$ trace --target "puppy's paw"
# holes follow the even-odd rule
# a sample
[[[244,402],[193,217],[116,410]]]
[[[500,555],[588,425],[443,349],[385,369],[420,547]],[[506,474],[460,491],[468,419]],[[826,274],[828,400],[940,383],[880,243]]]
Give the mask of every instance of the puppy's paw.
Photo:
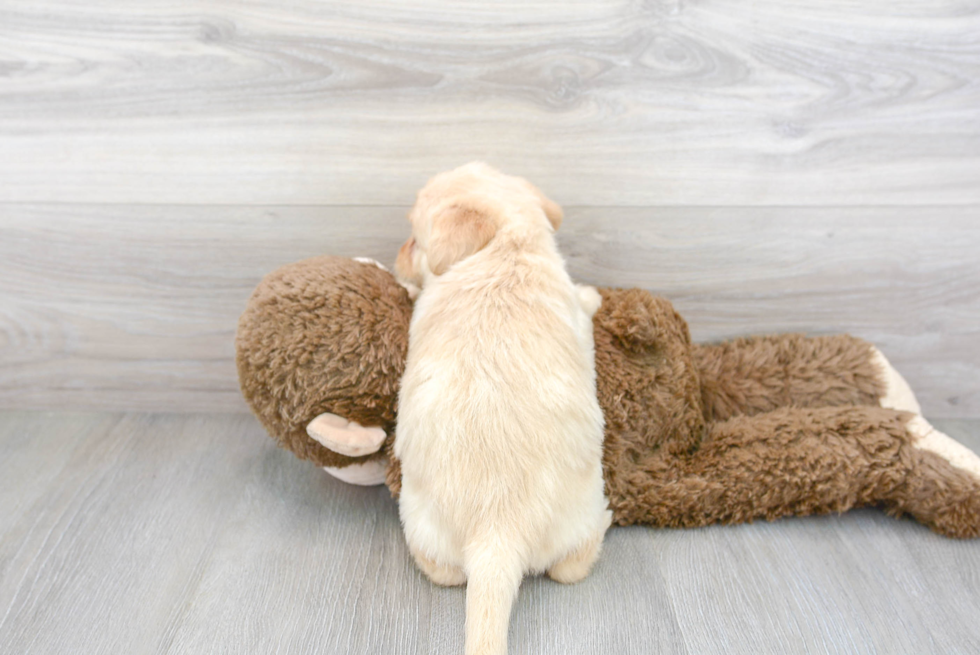
[[[550,567],[547,572],[548,576],[555,581],[564,584],[574,584],[584,579],[590,572],[600,553],[604,536],[612,520],[612,511],[606,510],[603,515],[603,522],[597,532],[583,544]]]
[[[307,432],[310,437],[332,451],[350,457],[358,457],[367,455],[377,452],[381,447],[386,437],[385,431],[379,427],[364,427],[353,421],[348,421],[342,417],[331,413],[323,413],[312,420],[307,426]]]
[[[564,584],[575,584],[587,577],[598,555],[598,549],[593,546],[576,552],[557,563],[547,570],[547,574],[552,580]]]
[[[586,313],[590,318],[594,315],[601,305],[602,300],[601,296],[594,286],[587,285],[576,285],[577,294],[581,306]]]
[[[415,560],[420,569],[433,583],[442,586],[458,586],[466,583],[466,576],[464,572],[460,567],[449,565],[441,565],[426,557],[412,548],[412,553]]]

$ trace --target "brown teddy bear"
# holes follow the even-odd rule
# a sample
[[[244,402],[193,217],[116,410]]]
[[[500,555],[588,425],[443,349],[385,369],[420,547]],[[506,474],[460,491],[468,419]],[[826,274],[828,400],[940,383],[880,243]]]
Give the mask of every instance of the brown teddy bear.
[[[687,326],[668,301],[641,290],[601,289],[602,305],[594,317],[598,395],[606,420],[604,463],[606,488],[615,523],[684,527],[831,512],[877,503],[893,515],[908,514],[944,536],[965,538],[980,537],[980,457],[926,423],[910,389],[879,351],[866,342],[847,336],[808,338],[798,335],[747,338],[715,345],[692,344]],[[334,257],[318,257],[286,266],[268,275],[255,290],[239,323],[236,347],[241,390],[254,412],[279,444],[350,482],[373,484],[384,480],[397,497],[400,480],[398,462],[391,456],[399,381],[404,368],[412,303],[406,290],[378,263]]]

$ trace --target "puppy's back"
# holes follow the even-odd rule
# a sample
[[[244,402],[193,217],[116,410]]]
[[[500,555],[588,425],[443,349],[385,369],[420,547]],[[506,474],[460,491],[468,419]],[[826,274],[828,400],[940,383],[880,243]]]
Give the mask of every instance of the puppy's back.
[[[467,580],[467,653],[504,653],[510,608],[524,572],[542,572],[591,543],[593,556],[610,519],[602,487],[601,452],[603,422],[596,395],[591,324],[555,246],[553,233],[562,216],[542,208],[540,193],[520,181],[504,181],[487,189],[504,189],[525,203],[512,214],[500,209],[514,206],[511,195],[496,205],[492,197],[471,195],[482,187],[469,170],[459,177],[438,177],[421,194],[409,217],[417,231],[398,255],[409,280],[423,287],[412,317],[408,360],[401,385],[395,453],[402,463],[401,512],[407,540],[421,566],[435,579],[459,580],[444,569],[461,569]]]

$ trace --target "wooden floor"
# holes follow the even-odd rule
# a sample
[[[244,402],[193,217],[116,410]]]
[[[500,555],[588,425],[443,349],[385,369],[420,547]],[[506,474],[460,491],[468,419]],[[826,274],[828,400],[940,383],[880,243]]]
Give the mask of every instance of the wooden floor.
[[[0,418],[0,653],[187,653],[462,653],[464,591],[435,587],[416,570],[404,545],[395,504],[384,489],[347,486],[277,447],[248,415],[6,412]],[[980,653],[980,550],[977,543],[947,540],[910,521],[892,519],[871,508],[837,516],[796,518],[770,523],[693,530],[611,529],[595,572],[581,584],[567,588],[540,577],[523,582],[509,631],[512,652],[541,654],[806,653]],[[937,425],[974,449],[980,448],[980,421],[937,421]]]

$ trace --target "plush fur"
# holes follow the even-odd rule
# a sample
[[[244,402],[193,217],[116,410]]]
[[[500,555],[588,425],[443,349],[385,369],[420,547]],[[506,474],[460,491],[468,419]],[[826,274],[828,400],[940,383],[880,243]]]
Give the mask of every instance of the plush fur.
[[[540,197],[521,179],[506,176],[484,165],[468,165],[437,176],[426,185],[409,215],[414,234],[398,260],[397,271],[420,288],[409,331],[408,359],[401,383],[394,452],[402,467],[400,513],[408,546],[421,570],[436,584],[466,584],[466,650],[467,654],[505,654],[510,609],[524,573],[548,572],[555,579],[571,583],[586,577],[612,518],[603,490],[602,454],[603,418],[596,392],[591,315],[599,305],[596,292],[588,314],[560,256]]]
[[[641,290],[600,289],[604,301],[593,318],[599,403],[605,415],[604,476],[615,523],[683,527],[839,511],[863,505],[880,505],[892,514],[910,515],[942,535],[965,538],[980,536],[980,477],[977,456],[953,441],[949,449],[925,447],[933,441],[912,414],[914,405],[881,407],[891,396],[884,371],[869,343],[847,336],[808,338],[798,335],[747,338],[716,345],[692,345],[685,322],[666,301]],[[387,484],[397,496],[401,471],[391,452],[398,382],[403,372],[412,302],[407,291],[377,266],[340,258],[320,257],[293,264],[269,275],[257,288],[240,322],[237,344],[241,387],[246,399],[272,435],[290,451],[321,466],[342,466],[389,457]],[[376,455],[352,459],[330,452],[308,437],[303,426],[325,411],[385,429],[389,437]],[[956,458],[938,454],[960,446]]]
[[[391,274],[372,264],[365,264],[342,258],[324,257],[288,265],[266,276],[254,293],[240,319],[236,341],[238,372],[241,390],[261,422],[280,444],[300,457],[325,467],[345,467],[379,457],[375,454],[353,458],[334,452],[308,436],[307,425],[316,417],[328,411],[364,426],[379,426],[389,435],[394,433],[396,397],[406,358],[412,305],[404,288],[397,284]]]

